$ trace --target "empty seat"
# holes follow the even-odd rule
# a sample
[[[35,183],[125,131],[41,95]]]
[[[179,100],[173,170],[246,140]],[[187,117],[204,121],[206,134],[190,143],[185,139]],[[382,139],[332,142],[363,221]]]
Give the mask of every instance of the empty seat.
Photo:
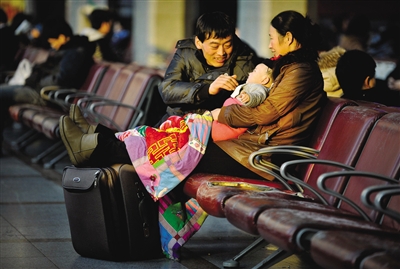
[[[400,147],[396,146],[400,144],[400,113],[390,113],[385,115],[377,121],[369,136],[355,165],[355,171],[350,171],[338,172],[331,174],[327,173],[320,177],[319,181],[322,183],[324,176],[328,179],[330,176],[355,173],[349,179],[343,194],[346,198],[350,200],[364,212],[365,216],[372,221],[356,220],[343,216],[337,216],[325,213],[304,211],[297,209],[268,209],[260,213],[257,222],[257,229],[261,236],[266,240],[288,251],[296,252],[308,248],[313,235],[320,230],[345,230],[368,234],[397,235],[398,231],[396,228],[380,225],[382,217],[380,213],[363,205],[360,196],[363,189],[370,186],[393,184],[398,184],[400,169]],[[345,202],[343,202],[338,205],[340,209],[357,215],[356,210]],[[366,175],[358,175],[359,171],[363,171]],[[380,175],[386,179],[379,178],[376,174]]]

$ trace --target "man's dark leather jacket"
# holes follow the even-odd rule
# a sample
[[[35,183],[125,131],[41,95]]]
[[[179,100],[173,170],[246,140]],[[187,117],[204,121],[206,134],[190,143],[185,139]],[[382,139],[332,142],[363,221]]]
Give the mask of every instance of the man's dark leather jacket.
[[[234,38],[234,49],[232,55],[222,68],[214,68],[206,64],[202,51],[197,49],[194,42],[194,37],[178,41],[176,47],[176,51],[167,70],[163,81],[159,86],[159,91],[165,104],[169,106],[167,109],[167,115],[182,115],[188,112],[202,113],[206,110],[210,110],[221,107],[223,103],[229,96],[231,92],[223,90],[219,94],[212,96],[208,94],[209,85],[220,75],[226,73],[230,75],[237,74],[237,79],[240,84],[245,82],[249,74],[260,61],[255,51],[236,36]]]

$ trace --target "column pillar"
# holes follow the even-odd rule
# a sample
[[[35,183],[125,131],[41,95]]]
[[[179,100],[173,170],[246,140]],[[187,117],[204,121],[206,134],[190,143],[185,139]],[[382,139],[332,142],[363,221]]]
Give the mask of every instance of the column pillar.
[[[237,27],[239,36],[254,49],[256,50],[260,57],[273,57],[269,49],[269,32],[270,22],[273,18],[275,16],[282,11],[289,10],[295,10],[306,16],[307,11],[307,0],[285,1],[274,0],[264,1],[260,1],[238,0],[238,18]]]

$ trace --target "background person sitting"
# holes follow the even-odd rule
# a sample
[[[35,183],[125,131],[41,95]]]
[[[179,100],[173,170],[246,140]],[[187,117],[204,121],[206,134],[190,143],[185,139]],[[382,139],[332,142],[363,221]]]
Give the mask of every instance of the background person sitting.
[[[367,51],[369,44],[370,39],[371,23],[368,17],[362,14],[349,14],[342,22],[342,31],[343,31],[339,37],[338,45],[346,50],[352,50],[356,49],[358,50]]]
[[[323,76],[324,82],[324,90],[327,94],[327,96],[334,97],[340,97],[344,94],[337,79],[335,72],[338,60],[345,52],[345,49],[337,46],[328,51],[320,52],[319,57],[318,64],[321,70]]]
[[[368,53],[358,50],[348,50],[339,60],[336,69],[336,75],[344,93],[343,98],[354,100],[359,100],[379,103],[390,106],[400,106],[400,91],[392,91],[385,87],[381,87],[377,86],[375,75],[376,62],[374,60]]]
[[[91,28],[89,27],[85,28],[81,31],[81,35],[87,36],[94,48],[95,52],[93,57],[99,60],[103,60],[108,61],[115,62],[119,60],[117,56],[112,49],[111,45],[112,27],[112,14],[109,10],[101,9],[94,9],[88,17],[91,24]]]
[[[15,69],[15,66],[13,65],[15,57],[19,48],[19,43],[18,39],[14,34],[13,29],[9,26],[8,21],[8,17],[5,11],[0,8],[0,38],[1,42],[0,57],[0,72],[2,72]],[[6,74],[1,73],[1,80],[3,83]]]
[[[42,35],[48,42],[54,51],[51,51],[46,61],[40,64],[34,65],[30,76],[26,79],[24,84],[18,85],[12,85],[4,84],[0,85],[1,133],[2,134],[6,124],[10,122],[9,107],[17,103],[26,103],[44,106],[47,103],[40,97],[40,90],[46,86],[59,86],[65,88],[72,88],[79,89],[85,80],[93,63],[93,51],[86,36],[74,36],[70,26],[64,19],[54,18],[45,21]]]

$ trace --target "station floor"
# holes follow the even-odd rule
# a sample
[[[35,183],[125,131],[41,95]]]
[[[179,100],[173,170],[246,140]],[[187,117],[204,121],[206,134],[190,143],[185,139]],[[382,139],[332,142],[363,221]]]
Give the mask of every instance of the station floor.
[[[225,219],[209,216],[200,230],[182,248],[182,261],[174,261],[164,258],[144,261],[124,262],[114,262],[83,257],[76,253],[72,244],[61,182],[63,168],[70,164],[67,156],[51,168],[44,168],[42,164],[32,164],[31,159],[55,142],[41,136],[23,149],[16,150],[12,146],[12,142],[27,131],[22,125],[15,124],[5,129],[0,168],[0,269],[16,268],[20,269],[69,268],[73,269],[106,268],[120,269],[125,268],[151,269],[155,268],[170,269],[204,269],[223,268],[223,262],[232,258],[257,238],[237,229]],[[294,255],[270,267],[274,269],[319,269],[306,254],[302,255]],[[266,243],[261,245],[240,260],[240,268],[252,268],[277,248]]]

